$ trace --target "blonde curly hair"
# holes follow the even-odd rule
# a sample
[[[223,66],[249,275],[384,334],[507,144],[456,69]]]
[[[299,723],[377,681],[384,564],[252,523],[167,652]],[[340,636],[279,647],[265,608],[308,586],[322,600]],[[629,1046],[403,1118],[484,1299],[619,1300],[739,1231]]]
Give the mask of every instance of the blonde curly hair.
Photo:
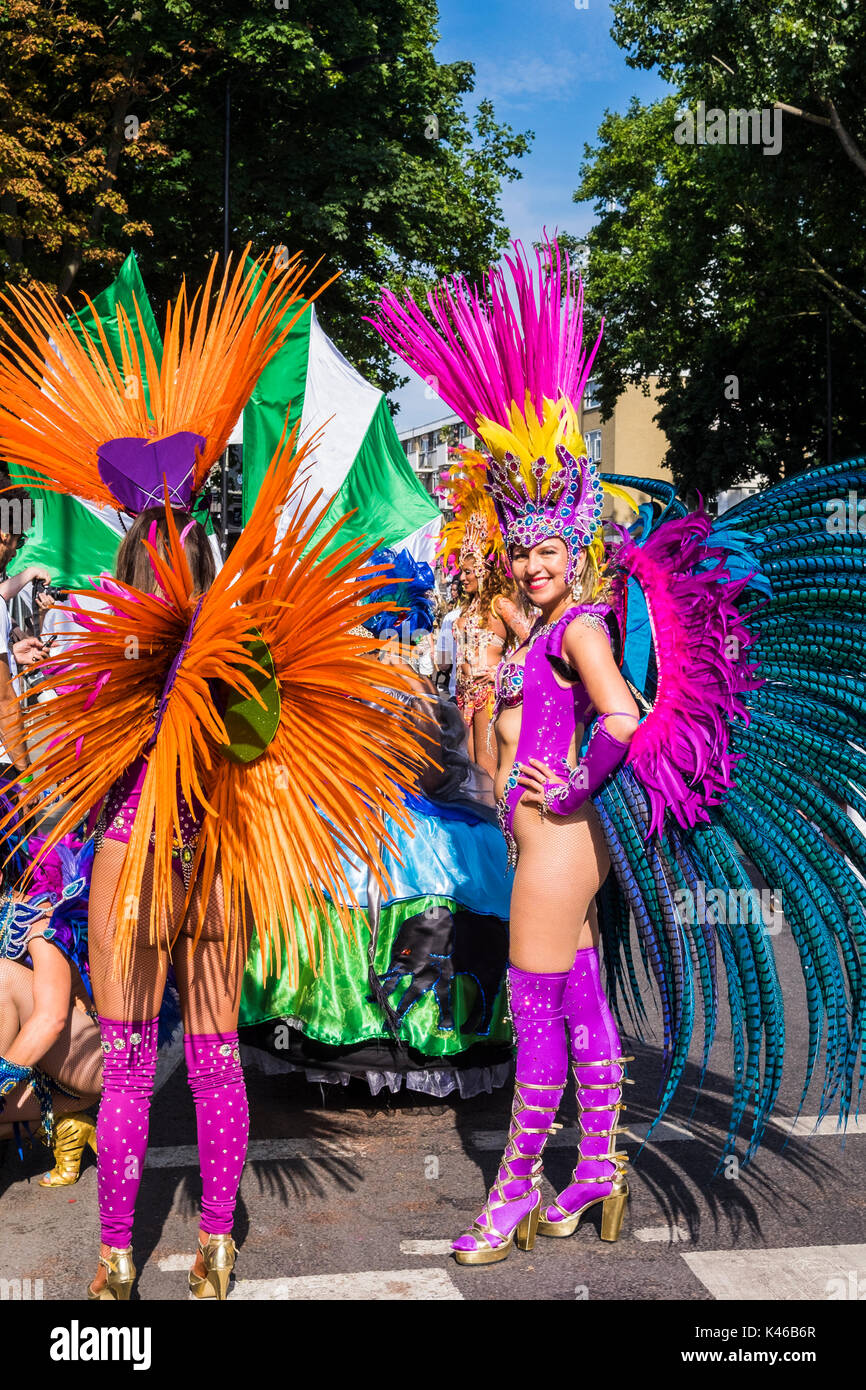
[[[611,567],[611,556],[605,544],[602,529],[600,525],[590,545],[582,548],[587,558],[580,578],[579,596],[575,600],[580,603],[613,603],[615,583]]]
[[[514,581],[496,557],[488,557],[479,576],[479,616],[482,623],[487,623],[491,615],[492,606],[497,598],[501,597],[509,599],[521,608],[525,607],[522,595],[516,586]],[[460,608],[465,609],[471,601],[465,594]]]

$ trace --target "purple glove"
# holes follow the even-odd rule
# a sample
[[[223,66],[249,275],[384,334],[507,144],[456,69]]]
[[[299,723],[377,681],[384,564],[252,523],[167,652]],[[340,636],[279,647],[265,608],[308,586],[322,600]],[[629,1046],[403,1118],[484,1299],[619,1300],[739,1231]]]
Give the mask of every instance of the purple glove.
[[[562,817],[572,814],[598,789],[610,774],[623,760],[628,752],[629,742],[620,742],[607,731],[604,721],[618,712],[608,712],[598,716],[593,725],[585,754],[564,785],[546,783],[544,791],[544,807],[551,814]]]

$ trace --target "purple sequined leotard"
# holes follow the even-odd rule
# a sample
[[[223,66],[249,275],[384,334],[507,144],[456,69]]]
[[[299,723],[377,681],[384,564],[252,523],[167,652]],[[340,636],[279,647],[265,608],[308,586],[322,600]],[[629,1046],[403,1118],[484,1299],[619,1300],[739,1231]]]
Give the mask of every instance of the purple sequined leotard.
[[[94,827],[95,844],[98,849],[104,837],[128,844],[138,807],[147,766],[146,759],[142,756],[133,763],[124,775],[114,783],[104,799]],[[172,848],[172,868],[182,876],[187,888],[201,823],[181,795],[178,783],[178,807],[182,842]],[[154,833],[151,832],[151,846],[154,846]]]
[[[509,868],[517,863],[518,850],[513,831],[514,814],[524,789],[516,784],[523,768],[533,758],[543,761],[555,772],[567,778],[572,770],[568,756],[577,725],[586,724],[594,707],[582,682],[561,655],[565,629],[576,617],[601,630],[612,640],[606,617],[614,611],[608,603],[573,604],[553,625],[537,627],[522,646],[529,647],[524,664],[520,666],[511,661],[501,663],[496,674],[496,702],[493,715],[494,721],[501,709],[523,704],[523,711],[514,764],[497,807],[499,823],[507,845]],[[573,672],[569,687],[560,686],[554,675],[554,662],[558,663],[560,676],[566,678]]]

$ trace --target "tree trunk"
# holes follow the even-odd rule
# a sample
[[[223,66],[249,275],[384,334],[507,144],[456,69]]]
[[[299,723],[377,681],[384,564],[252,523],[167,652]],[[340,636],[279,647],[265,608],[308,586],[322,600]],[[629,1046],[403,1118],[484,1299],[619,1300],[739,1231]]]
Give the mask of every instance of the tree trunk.
[[[23,255],[23,241],[20,235],[7,234],[5,238],[6,249],[12,262],[21,262]],[[17,200],[11,193],[5,192],[0,195],[0,213],[13,218],[17,216]]]
[[[133,74],[128,72],[126,85],[120,89],[115,101],[110,128],[111,134],[106,151],[105,170],[97,192],[103,192],[115,181],[120,157],[124,143],[124,122],[133,97]],[[67,295],[82,263],[82,249],[79,244],[71,248],[63,269],[58,287],[58,296]],[[104,209],[96,203],[88,223],[88,238],[95,240],[99,235]]]

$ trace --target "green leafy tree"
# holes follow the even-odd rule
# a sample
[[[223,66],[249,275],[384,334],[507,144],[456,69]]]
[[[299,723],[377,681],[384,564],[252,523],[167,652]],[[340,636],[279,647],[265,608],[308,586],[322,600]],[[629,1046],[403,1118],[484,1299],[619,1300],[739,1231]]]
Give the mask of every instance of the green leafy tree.
[[[440,274],[458,269],[477,276],[508,240],[498,200],[503,182],[520,176],[516,164],[531,139],[497,122],[490,102],[481,100],[471,121],[463,101],[475,86],[472,64],[435,61],[437,9],[432,0],[336,0],[326,7],[312,0],[228,0],[214,7],[181,0],[139,0],[119,6],[98,0],[75,0],[77,22],[92,26],[70,61],[69,88],[89,62],[113,77],[118,112],[101,109],[99,164],[113,203],[101,217],[97,236],[85,224],[79,242],[74,276],[46,273],[58,248],[31,235],[30,205],[19,195],[19,253],[5,270],[93,290],[103,287],[108,269],[133,243],[150,291],[161,302],[176,291],[182,273],[196,279],[223,242],[223,164],[226,86],[230,82],[231,124],[230,243],[237,252],[250,240],[257,252],[279,244],[323,261],[320,274],[343,273],[321,304],[322,321],[348,356],[369,369],[385,389],[396,383],[387,349],[363,318],[382,283],[419,289]],[[53,94],[32,94],[31,105],[51,127]],[[112,166],[109,156],[132,119],[139,136],[124,141]],[[57,24],[71,24],[71,2],[55,0]],[[64,213],[73,195],[62,188],[53,195]],[[25,84],[31,60],[20,59],[18,89]]]
[[[139,26],[110,6],[64,0],[4,0],[0,5],[0,270],[5,281],[16,282],[38,280],[65,294],[79,278],[96,291],[104,286],[107,275],[123,261],[132,239],[153,234],[147,219],[131,217],[123,188],[133,168],[166,155],[148,119],[140,120],[131,110],[136,103],[170,91],[170,82],[188,68],[183,56],[140,44]]]
[[[633,66],[656,66],[676,91],[648,107],[634,101],[624,115],[607,114],[587,155],[575,199],[594,199],[599,215],[589,239],[588,297],[606,317],[606,347],[599,360],[602,402],[608,412],[627,381],[658,375],[662,390],[658,421],[670,440],[668,460],[679,483],[711,493],[757,474],[772,480],[827,458],[828,328],[832,377],[832,448],[835,458],[863,450],[866,418],[860,387],[866,351],[866,245],[862,236],[866,183],[858,162],[864,146],[866,82],[862,74],[866,16],[843,0],[820,6],[800,0],[753,7],[726,0],[678,0],[658,6],[643,0],[616,0],[614,32]],[[696,138],[699,102],[706,112],[725,111],[725,143],[688,143],[689,118]],[[726,117],[729,111],[764,113],[766,143],[736,143],[739,130],[759,133],[760,125]],[[781,135],[778,153],[765,153],[773,130]]]

